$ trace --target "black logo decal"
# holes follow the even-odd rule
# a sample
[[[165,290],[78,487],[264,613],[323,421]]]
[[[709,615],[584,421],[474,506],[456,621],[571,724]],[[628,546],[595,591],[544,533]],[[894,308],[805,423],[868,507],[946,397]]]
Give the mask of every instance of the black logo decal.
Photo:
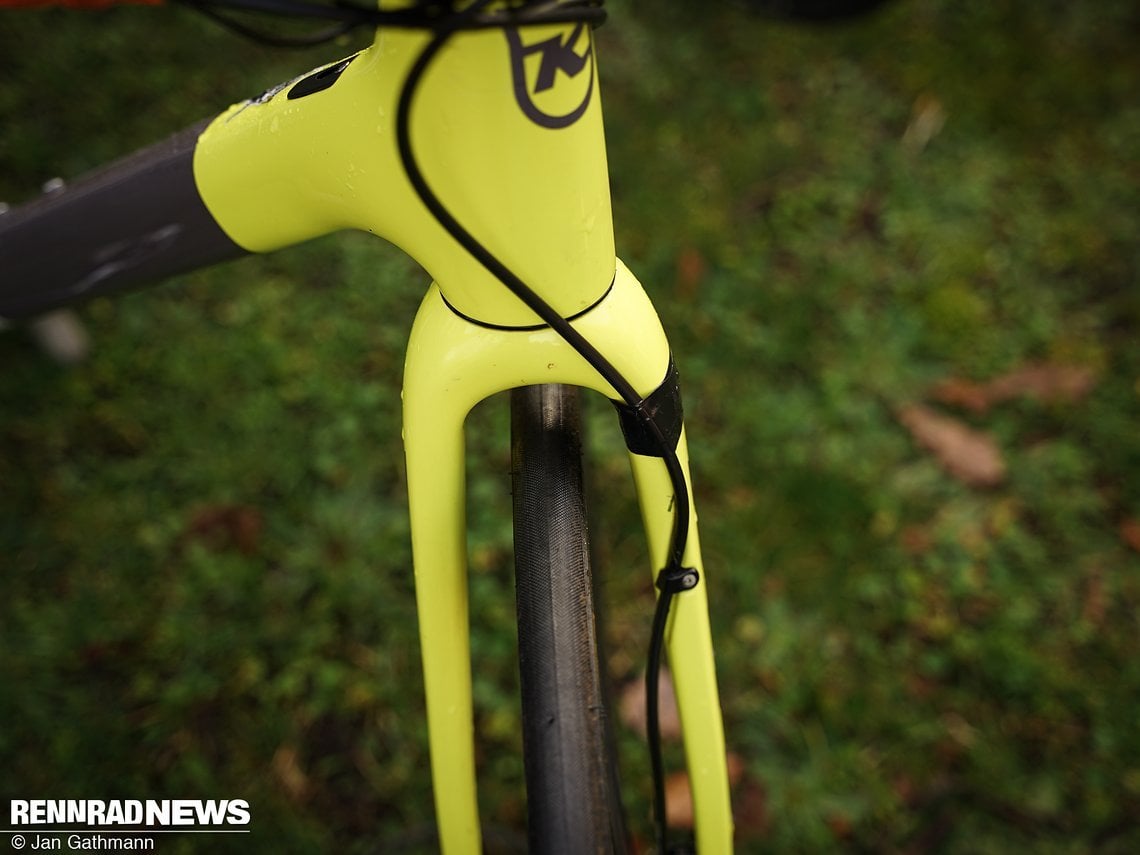
[[[88,291],[103,282],[122,273],[138,268],[173,246],[185,228],[177,223],[170,223],[144,234],[117,241],[98,250],[91,259],[97,266],[81,280],[70,287],[66,293],[71,297]]]
[[[506,34],[510,48],[515,97],[524,114],[538,125],[552,129],[566,128],[577,121],[585,112],[590,102],[594,86],[594,62],[592,34],[585,23],[579,23],[564,39],[560,35],[532,44],[524,44],[518,29],[507,29]],[[553,114],[539,105],[542,94],[555,88],[559,72],[571,79],[578,78],[587,67],[589,73],[580,102],[567,113]],[[536,71],[529,79],[526,60],[535,54],[541,54]],[[585,51],[578,53],[584,35]]]

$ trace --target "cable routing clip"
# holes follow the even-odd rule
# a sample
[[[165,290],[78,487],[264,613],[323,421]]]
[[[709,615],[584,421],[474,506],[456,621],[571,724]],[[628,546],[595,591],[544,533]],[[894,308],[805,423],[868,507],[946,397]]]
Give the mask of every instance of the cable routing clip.
[[[695,568],[676,566],[671,566],[660,571],[656,580],[656,587],[663,592],[674,594],[682,593],[696,588],[700,580],[700,575]]]

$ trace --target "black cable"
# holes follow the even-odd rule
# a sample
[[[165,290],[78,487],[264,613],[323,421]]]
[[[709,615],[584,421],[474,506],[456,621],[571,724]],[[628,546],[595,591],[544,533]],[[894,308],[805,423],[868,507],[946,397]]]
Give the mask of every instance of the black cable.
[[[451,36],[463,28],[468,18],[477,14],[490,0],[479,0],[438,29],[410,69],[400,92],[396,123],[400,159],[410,182],[423,203],[449,235],[574,349],[616,390],[626,405],[635,409],[657,444],[674,490],[674,525],[670,540],[668,563],[659,578],[664,580],[654,613],[646,680],[646,722],[653,773],[653,801],[659,853],[666,849],[665,793],[658,705],[658,681],[665,630],[677,578],[687,575],[695,582],[694,571],[685,571],[683,560],[689,531],[690,513],[689,492],[683,468],[674,448],[644,408],[644,399],[610,362],[565,319],[459,223],[428,184],[417,162],[410,132],[413,99],[427,69]]]
[[[665,438],[660,427],[644,410],[644,400],[620,372],[591,343],[460,224],[431,188],[419,167],[410,138],[410,115],[413,97],[426,70],[438,52],[454,33],[464,28],[464,22],[468,15],[475,15],[487,4],[487,0],[479,0],[439,29],[412,66],[404,83],[397,108],[397,141],[402,163],[411,184],[426,207],[452,237],[486,269],[567,342],[614,388],[625,404],[636,411],[660,449],[674,492],[674,528],[667,570],[681,570],[687,542],[690,512],[686,478],[675,449]]]
[[[660,593],[655,610],[647,668],[647,732],[654,779],[654,811],[659,853],[665,852],[666,828],[663,763],[661,749],[657,690],[665,629],[672,599],[676,592],[696,583],[695,571],[684,569],[683,562],[691,514],[686,478],[675,448],[665,438],[660,427],[644,409],[644,400],[614,366],[567,321],[460,224],[431,188],[419,167],[410,138],[410,117],[414,97],[428,67],[447,41],[490,1],[478,0],[473,5],[443,24],[415,61],[404,82],[397,109],[397,142],[402,163],[409,180],[421,200],[446,231],[487,270],[568,343],[614,388],[625,403],[636,411],[658,446],[674,491],[674,522],[667,565],[659,576]]]
[[[663,761],[661,751],[658,702],[659,673],[667,619],[674,594],[697,584],[696,572],[683,566],[691,515],[687,479],[675,449],[646,408],[646,402],[617,368],[564,318],[460,224],[428,184],[418,164],[410,138],[410,116],[415,95],[430,64],[451,36],[462,30],[540,23],[587,22],[598,24],[605,18],[601,0],[523,2],[494,13],[483,13],[492,0],[477,0],[461,11],[453,11],[450,3],[428,0],[402,10],[379,10],[341,2],[331,6],[299,0],[179,0],[244,36],[272,45],[307,46],[331,40],[364,25],[427,28],[435,32],[410,69],[400,92],[396,121],[397,142],[403,168],[421,201],[453,239],[585,359],[637,415],[658,448],[674,492],[673,507],[674,516],[666,567],[661,570],[657,585],[660,591],[655,609],[647,665],[647,735],[653,771],[654,811],[659,853],[665,852],[666,832]],[[282,36],[252,28],[223,13],[219,9],[339,22],[336,26],[304,36]]]
[[[425,0],[403,9],[381,9],[374,6],[359,5],[351,0],[336,0],[332,4],[300,0],[174,0],[199,12],[243,37],[275,47],[309,47],[331,41],[364,26],[399,28],[436,29],[454,17],[453,3],[446,0]],[[605,18],[602,0],[519,0],[501,10],[467,16],[465,9],[462,29],[479,29],[542,23],[551,24],[583,21],[599,25]],[[247,24],[234,14],[339,22],[336,26],[301,35],[284,35]]]
[[[295,48],[312,47],[335,40],[361,26],[361,22],[344,20],[339,16],[328,16],[333,20],[340,20],[340,24],[303,35],[288,36],[253,27],[222,11],[223,8],[246,12],[257,12],[294,17],[315,18],[319,16],[306,14],[294,15],[281,11],[254,8],[249,4],[230,2],[214,3],[209,0],[175,0],[207,17],[240,36],[272,47]]]
[[[419,167],[410,138],[410,112],[415,92],[428,66],[449,38],[464,27],[463,19],[487,5],[487,0],[480,0],[437,30],[436,35],[423,50],[411,68],[402,89],[397,109],[397,142],[402,163],[409,180],[420,199],[449,234],[470,254],[542,320],[565,340],[613,387],[625,404],[636,411],[659,446],[675,492],[675,525],[670,560],[672,566],[681,567],[688,534],[689,506],[685,476],[675,450],[664,437],[659,426],[645,412],[643,399],[621,373],[591,343],[460,224],[431,188]]]
[[[671,590],[661,590],[656,603],[650,637],[646,676],[646,714],[647,738],[650,752],[654,785],[654,805],[653,815],[656,835],[658,855],[664,855],[667,831],[664,783],[664,765],[662,756],[659,717],[659,680],[665,629],[673,595]]]

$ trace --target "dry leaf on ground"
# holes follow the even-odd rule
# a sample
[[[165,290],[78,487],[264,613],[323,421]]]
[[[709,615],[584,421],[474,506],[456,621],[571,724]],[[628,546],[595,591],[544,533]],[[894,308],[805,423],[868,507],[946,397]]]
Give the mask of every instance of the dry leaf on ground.
[[[692,793],[687,772],[676,772],[667,776],[665,782],[665,797],[667,824],[675,828],[694,828],[694,809],[692,799]],[[735,787],[742,780],[745,767],[744,761],[740,756],[730,752],[725,756],[730,787]]]
[[[1103,569],[1095,565],[1088,573],[1083,606],[1081,610],[1081,618],[1098,628],[1102,626],[1104,618],[1109,606],[1109,594]]]
[[[257,508],[241,505],[220,504],[201,507],[193,512],[183,534],[185,539],[201,543],[213,552],[235,549],[246,555],[252,555],[257,551],[263,527],[263,516]]]
[[[902,138],[902,142],[905,148],[914,154],[920,153],[927,145],[944,127],[946,119],[946,112],[940,99],[929,93],[923,93],[916,100],[913,106],[911,118]]]
[[[708,264],[703,254],[697,249],[693,247],[686,247],[679,252],[676,259],[676,293],[678,298],[683,301],[692,301],[696,296],[707,273]]]
[[[310,788],[309,779],[300,766],[298,754],[295,748],[290,745],[282,745],[274,754],[271,765],[272,772],[277,781],[292,801],[301,801],[305,799]]]
[[[910,404],[899,409],[898,418],[917,443],[935,455],[943,467],[954,477],[970,486],[987,487],[1000,483],[1005,478],[1006,468],[1000,449],[988,434],[974,429],[958,420],[941,414],[928,407],[918,404]]]
[[[667,823],[668,827],[691,829],[694,825],[694,809],[692,801],[692,795],[688,777],[685,772],[676,772],[667,776],[665,783],[665,800]]]
[[[1018,398],[1029,398],[1048,403],[1061,403],[1077,401],[1089,393],[1096,383],[1096,374],[1090,367],[1061,363],[1028,363],[987,381],[977,382],[955,377],[948,378],[936,384],[930,393],[931,398],[941,403],[964,408],[982,414],[995,404]]]
[[[1119,527],[1119,532],[1121,537],[1125,544],[1135,551],[1140,553],[1140,520],[1130,518],[1124,520]]]
[[[1026,364],[989,382],[991,401],[997,402],[1020,397],[1028,397],[1047,402],[1068,402],[1078,400],[1086,395],[1095,385],[1096,377],[1094,370],[1084,366],[1055,363]]]
[[[735,799],[735,824],[737,833],[741,839],[762,839],[770,832],[770,819],[768,809],[768,793],[760,783],[746,780]]]
[[[620,718],[623,723],[644,737],[647,731],[646,689],[645,676],[642,676],[626,685],[620,694],[618,709]],[[668,670],[663,668],[661,672],[658,687],[659,726],[662,740],[674,740],[681,737],[681,726],[674,688]]]
[[[979,414],[987,411],[991,404],[988,389],[986,384],[956,377],[950,377],[939,382],[930,390],[929,397],[937,402],[948,406],[957,407]]]

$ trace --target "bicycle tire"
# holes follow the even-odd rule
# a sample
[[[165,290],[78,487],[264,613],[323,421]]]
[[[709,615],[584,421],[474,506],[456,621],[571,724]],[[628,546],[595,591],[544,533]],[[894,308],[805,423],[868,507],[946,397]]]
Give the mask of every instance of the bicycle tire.
[[[520,671],[529,846],[531,852],[564,855],[580,853],[625,853],[626,841],[599,651],[582,469],[579,389],[547,384],[512,391],[512,481]]]

